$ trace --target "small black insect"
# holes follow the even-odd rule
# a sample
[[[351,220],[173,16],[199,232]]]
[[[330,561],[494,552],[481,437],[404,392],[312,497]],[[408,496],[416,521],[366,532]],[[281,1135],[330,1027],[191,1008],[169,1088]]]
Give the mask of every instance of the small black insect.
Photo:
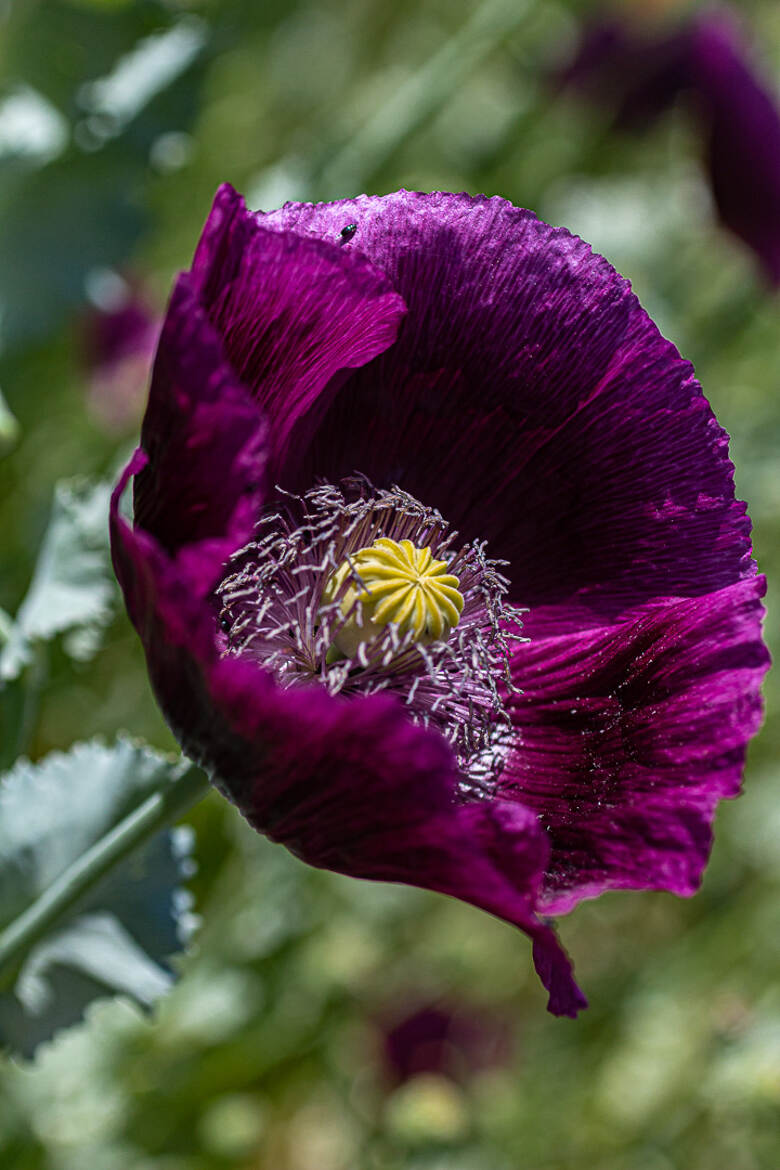
[[[232,623],[228,618],[224,616],[220,618],[220,626],[222,630],[226,633],[230,631]]]
[[[358,225],[355,223],[350,223],[343,227],[340,232],[340,242],[345,243],[352,239],[357,231]]]

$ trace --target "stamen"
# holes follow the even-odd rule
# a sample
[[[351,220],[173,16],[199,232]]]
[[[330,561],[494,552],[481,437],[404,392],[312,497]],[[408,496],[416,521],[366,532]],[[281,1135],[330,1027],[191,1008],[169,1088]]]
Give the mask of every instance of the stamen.
[[[524,640],[520,634],[522,610],[506,602],[508,582],[499,570],[503,562],[488,559],[481,541],[462,545],[441,515],[396,487],[380,491],[360,476],[336,486],[324,484],[299,497],[279,490],[284,506],[260,519],[254,540],[230,559],[217,592],[226,654],[247,656],[273,672],[283,687],[319,683],[335,694],[390,692],[406,704],[414,721],[439,729],[454,746],[466,789],[480,792],[502,769],[511,728],[502,693],[512,692],[509,665],[513,643]]]

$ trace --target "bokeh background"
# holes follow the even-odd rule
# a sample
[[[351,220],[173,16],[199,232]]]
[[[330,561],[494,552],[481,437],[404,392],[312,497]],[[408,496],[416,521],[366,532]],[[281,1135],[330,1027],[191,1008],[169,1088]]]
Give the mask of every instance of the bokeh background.
[[[275,0],[8,0],[0,5],[0,275],[2,391],[14,418],[0,408],[0,606],[13,613],[27,589],[57,479],[78,474],[110,477],[130,447],[142,408],[149,349],[174,273],[187,265],[215,189],[227,178],[257,207],[405,187],[497,193],[583,235],[628,278],[664,333],[691,359],[731,441],[739,495],[749,501],[759,562],[770,577],[768,637],[777,646],[780,568],[780,336],[777,299],[749,252],[718,225],[702,164],[702,137],[682,107],[639,134],[616,131],[606,111],[552,83],[595,5],[557,0]],[[719,812],[714,857],[697,898],[615,892],[579,909],[560,927],[592,1006],[576,1023],[547,1016],[525,937],[469,907],[423,891],[366,884],[313,870],[248,831],[233,810],[213,795],[193,812],[198,870],[189,883],[202,921],[176,987],[151,1017],[121,1000],[94,1005],[86,1022],[40,1049],[34,1064],[0,1059],[0,1164],[10,1170],[661,1170],[775,1170],[780,1163],[780,812],[778,683],[769,675],[766,728],[752,749],[744,797]],[[135,634],[120,610],[88,663],[55,648],[44,665],[38,709],[27,713],[22,746],[31,757],[122,727],[165,749],[174,745],[153,703]],[[780,10],[774,0],[743,0],[739,7],[764,80],[780,88]],[[684,20],[691,4],[623,2],[636,20]],[[118,345],[100,312],[128,314]]]

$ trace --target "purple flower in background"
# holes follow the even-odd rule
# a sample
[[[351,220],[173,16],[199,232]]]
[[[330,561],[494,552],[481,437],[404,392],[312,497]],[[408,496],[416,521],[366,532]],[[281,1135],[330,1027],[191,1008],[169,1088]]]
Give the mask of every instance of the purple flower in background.
[[[667,109],[691,81],[687,32],[658,37],[639,33],[635,24],[606,16],[590,23],[584,29],[574,56],[559,73],[561,86],[571,86],[583,92],[609,112],[614,124],[624,129],[642,129]]]
[[[441,1074],[457,1082],[467,1081],[473,1073],[508,1064],[512,1053],[512,1037],[508,1022],[464,1003],[448,1003],[444,1001],[422,1004],[411,1011],[407,1008],[401,1013],[387,1018],[381,1026],[383,1057],[390,1079],[397,1085],[423,1073]]]
[[[716,205],[722,221],[756,253],[773,285],[780,284],[780,118],[775,97],[756,74],[735,24],[726,14],[696,23],[691,32],[691,56],[696,89],[708,139],[708,169]]]
[[[142,294],[115,275],[101,304],[92,308],[83,323],[83,345],[84,359],[89,369],[88,402],[91,413],[102,427],[110,433],[120,433],[136,428],[142,414],[148,378],[162,323]]]
[[[733,14],[722,10],[698,15],[670,33],[653,34],[612,18],[593,23],[584,33],[575,56],[561,74],[562,83],[577,87],[611,112],[614,124],[625,129],[642,129],[682,96],[689,100],[700,122],[706,145],[706,163],[715,203],[722,222],[754,251],[773,285],[780,283],[780,115],[775,97],[757,72]]]
[[[112,519],[113,560],[160,704],[181,745],[256,828],[312,864],[362,878],[408,883],[455,896],[519,926],[533,939],[534,959],[555,1014],[574,1015],[585,1002],[548,918],[609,888],[652,888],[694,893],[708,856],[715,805],[739,791],[746,742],[760,723],[759,683],[768,663],[760,632],[764,584],[751,558],[748,517],[735,495],[726,441],[688,365],[661,336],[622,278],[583,241],[498,198],[405,192],[252,215],[227,185],[219,191],[191,267],[174,288],[159,345],[140,445],[115,492]],[[134,476],[134,526],[119,515],[119,495]]]

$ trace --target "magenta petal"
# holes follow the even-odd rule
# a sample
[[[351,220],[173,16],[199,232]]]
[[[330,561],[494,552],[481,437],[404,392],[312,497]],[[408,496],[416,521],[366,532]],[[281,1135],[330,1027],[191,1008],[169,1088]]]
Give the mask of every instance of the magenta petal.
[[[535,815],[515,802],[463,803],[458,792],[459,777],[450,748],[440,735],[411,724],[399,702],[380,696],[350,700],[331,698],[321,687],[281,690],[270,676],[252,663],[219,656],[218,637],[210,610],[191,590],[188,577],[145,532],[131,529],[118,513],[119,497],[127,477],[144,461],[139,453],[115,493],[112,511],[112,543],[115,567],[133,621],[143,641],[153,687],[165,715],[186,753],[206,770],[217,787],[234,802],[255,828],[283,844],[309,864],[362,878],[406,883],[460,898],[505,919],[529,934],[546,957],[539,970],[550,993],[550,1011],[574,1016],[586,1002],[573,979],[570,964],[552,929],[537,918],[534,906],[549,847]]]
[[[363,365],[393,343],[406,307],[385,275],[360,254],[341,249],[335,242],[316,240],[285,231],[270,230],[261,219],[247,211],[242,198],[227,184],[217,194],[193,262],[192,277],[202,304],[220,336],[232,366],[257,399],[272,426],[276,468],[282,464],[296,424],[304,414],[319,416],[339,385],[336,375]]]
[[[381,697],[340,702],[319,690],[280,692],[250,664],[225,660],[212,673],[212,702],[231,726],[220,729],[211,724],[207,747],[195,747],[216,771],[215,782],[259,831],[284,844],[308,863],[356,877],[410,884],[447,894],[482,908],[528,932],[546,957],[540,972],[550,995],[550,1011],[573,1016],[586,1002],[573,979],[571,966],[552,929],[538,920],[534,911],[536,893],[549,850],[535,815],[512,801],[462,803],[457,796],[458,779],[449,749],[438,735],[410,724],[399,704]]]
[[[141,441],[148,462],[135,481],[135,521],[169,553],[188,560],[193,587],[202,595],[212,588],[228,556],[251,537],[260,505],[267,446],[267,426],[259,409],[224,359],[219,341],[193,296],[187,276],[182,276],[174,289],[159,343]]]
[[[547,1009],[554,1015],[575,1018],[580,1010],[587,1007],[587,1000],[574,981],[571,963],[551,927],[547,926],[542,929],[534,939],[533,950],[533,962],[538,975],[543,985],[549,993]]]
[[[752,578],[704,598],[670,603],[634,622],[585,634],[543,638],[518,647],[512,677],[522,692],[512,700],[512,718],[519,737],[500,788],[537,812],[550,837],[552,853],[539,906],[552,915],[568,911],[580,900],[613,888],[660,888],[684,895],[695,892],[710,850],[712,821],[718,800],[738,795],[747,741],[758,728],[761,716],[759,685],[770,660],[759,635],[764,579]]]
[[[347,381],[336,397],[304,458],[287,466],[295,488],[304,488],[321,476],[334,481],[358,468],[379,484],[397,483],[441,512],[468,538],[488,539],[491,555],[509,560],[514,600],[531,608],[540,623],[548,606],[571,629],[605,624],[657,597],[706,593],[737,581],[750,561],[749,527],[742,506],[735,501],[726,437],[717,424],[690,367],[661,335],[617,272],[582,241],[497,198],[400,193],[382,198],[363,198],[332,205],[291,205],[262,219],[271,225],[333,238],[343,222],[358,225],[349,245],[386,271],[410,308],[396,345]]]

